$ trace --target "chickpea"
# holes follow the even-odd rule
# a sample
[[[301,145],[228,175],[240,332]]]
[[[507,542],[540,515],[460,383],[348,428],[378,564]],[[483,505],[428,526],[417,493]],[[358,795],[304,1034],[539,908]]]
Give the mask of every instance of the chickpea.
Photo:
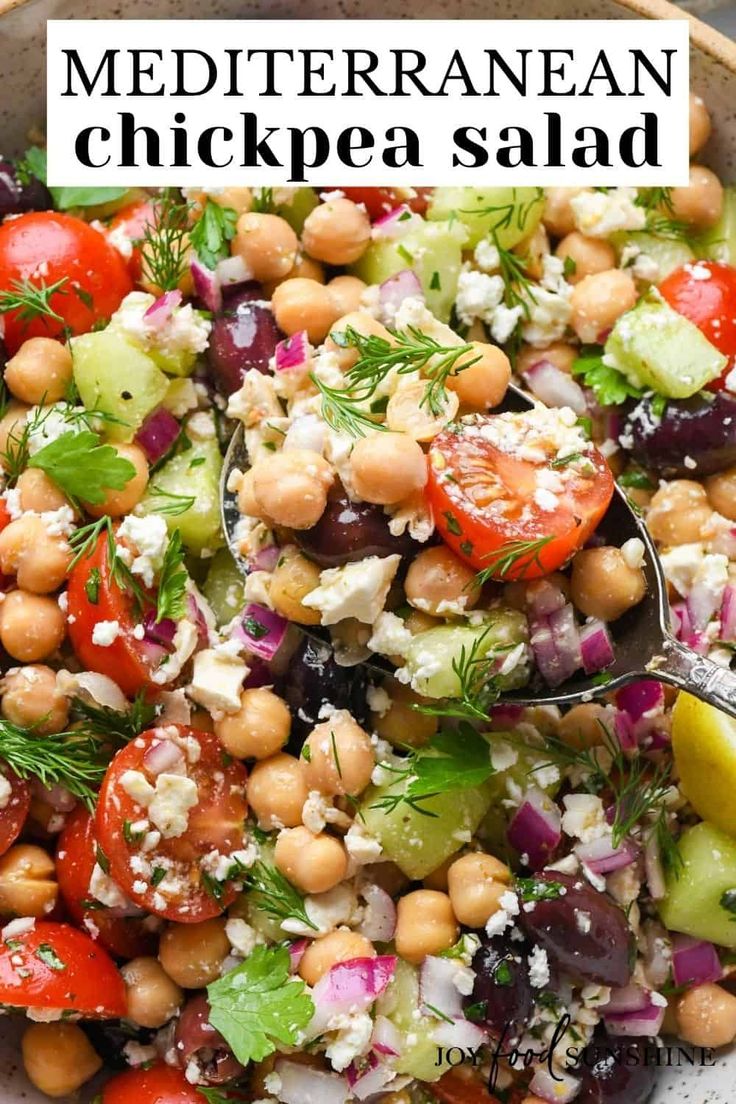
[[[475,928],[482,927],[500,909],[500,899],[506,891],[511,879],[511,873],[508,867],[493,856],[479,852],[465,854],[453,862],[448,871],[448,890],[453,912],[461,924]]]
[[[417,965],[428,955],[434,955],[450,948],[458,939],[459,931],[449,896],[439,891],[422,889],[411,892],[398,900],[395,939],[396,951],[402,958]]]
[[[619,548],[604,546],[596,548],[584,549],[576,554],[573,561],[571,581],[571,593],[573,602],[577,608],[587,616],[600,618],[605,621],[614,621],[642,600],[646,592],[646,579],[641,567],[630,567]]]
[[[618,269],[612,269],[584,277],[573,289],[570,299],[572,311],[571,324],[581,342],[586,343],[595,343],[603,333],[609,330],[621,315],[635,306],[638,296],[634,280],[630,274]]]
[[[504,397],[511,378],[511,370],[509,358],[499,347],[482,342],[474,341],[472,351],[464,358],[460,359],[454,372],[447,379],[447,387],[456,394],[463,405],[474,411],[481,412],[499,405]],[[463,360],[472,360],[477,357],[481,358],[466,368],[462,368]]]
[[[351,368],[357,363],[359,356],[358,350],[353,347],[341,347],[333,341],[331,333],[343,333],[349,328],[364,336],[378,336],[392,344],[393,340],[392,336],[386,328],[365,310],[356,310],[338,317],[330,327],[330,332],[325,341],[325,350],[333,354],[339,368],[344,372]]]
[[[285,277],[294,266],[298,250],[298,239],[292,227],[282,218],[276,215],[252,212],[246,212],[238,218],[235,237],[232,244],[232,252],[242,258],[253,279],[260,281],[274,280]]]
[[[0,641],[11,657],[25,663],[30,663],[45,659],[58,649],[64,638],[66,629],[64,615],[54,598],[34,594],[18,589],[7,594],[0,608]]]
[[[598,703],[589,702],[576,705],[567,711],[559,721],[557,733],[560,740],[569,747],[581,750],[602,745],[606,729],[603,727],[607,714],[606,708]]]
[[[247,187],[231,186],[210,195],[209,198],[220,206],[234,210],[239,215],[245,213],[251,210],[253,199],[252,190]]]
[[[230,944],[225,931],[225,920],[220,916],[196,923],[186,924],[172,923],[164,932],[160,940],[158,958],[166,974],[177,985],[184,989],[198,989],[210,984],[219,977],[222,965],[230,952]]]
[[[723,187],[717,176],[709,168],[694,164],[690,168],[690,181],[688,186],[670,189],[670,212],[672,217],[700,230],[706,230],[716,225],[721,217],[723,206]]]
[[[436,616],[457,614],[473,607],[478,602],[479,592],[473,585],[476,574],[443,544],[421,551],[412,562],[405,580],[405,592],[408,603],[423,612]]]
[[[275,611],[290,620],[303,625],[320,625],[320,612],[303,605],[303,599],[319,585],[320,571],[318,565],[308,559],[292,546],[283,550],[271,577],[269,596]]]
[[[42,469],[28,468],[19,476],[17,483],[19,494],[19,502],[23,511],[33,511],[39,513],[58,510],[70,504],[64,495]]]
[[[291,714],[285,702],[266,686],[243,690],[240,697],[240,709],[235,714],[227,714],[214,723],[215,732],[228,753],[239,759],[248,758],[265,759],[277,753],[287,743],[291,725]]]
[[[736,997],[716,983],[707,983],[692,987],[677,1000],[675,1011],[679,1036],[690,1045],[717,1048],[731,1043],[736,1035]]]
[[[711,120],[709,111],[702,98],[691,91],[689,101],[689,150],[691,158],[698,153],[708,140],[711,133]]]
[[[543,211],[542,220],[545,227],[554,238],[563,238],[575,229],[575,219],[573,210],[570,203],[571,199],[580,194],[590,190],[586,188],[553,187],[545,190],[545,206]]]
[[[526,1095],[521,1102],[521,1104],[545,1104],[545,1102],[539,1097],[535,1095]]]
[[[130,479],[120,491],[110,488],[104,489],[105,500],[100,504],[85,504],[87,512],[93,517],[98,518],[107,514],[113,517],[121,517],[130,513],[142,498],[148,482],[149,475],[147,458],[141,448],[134,444],[118,444],[114,446],[119,456],[130,462],[135,470]]]
[[[102,1060],[93,1048],[86,1034],[77,1024],[68,1022],[33,1023],[25,1032],[21,1043],[23,1062],[27,1076],[34,1086],[49,1097],[56,1098],[65,1097],[75,1092],[102,1068]]]
[[[15,397],[28,404],[53,403],[63,399],[72,378],[72,358],[68,347],[57,340],[45,337],[34,337],[26,340],[11,359],[7,361],[4,376],[8,388]]]
[[[376,951],[372,944],[364,935],[351,931],[338,929],[316,940],[308,946],[299,963],[298,973],[308,985],[313,986],[337,963],[359,958],[375,957]]]
[[[237,498],[239,511],[244,515],[249,517],[258,518],[262,520],[268,520],[256,500],[253,488],[253,482],[254,472],[252,467],[240,476],[237,488]]]
[[[578,231],[573,231],[562,239],[555,250],[556,256],[565,261],[569,259],[572,264],[567,266],[570,270],[566,276],[568,283],[577,284],[587,276],[610,270],[616,267],[616,255],[613,246],[606,240],[587,237]]]
[[[160,1028],[178,1012],[184,1001],[184,995],[181,989],[167,974],[158,960],[152,957],[138,957],[128,962],[120,969],[126,986],[127,1006],[127,1017],[135,1023],[146,1028]]]
[[[652,497],[647,517],[647,524],[653,538],[663,545],[677,545],[696,542],[702,539],[702,530],[712,513],[706,490],[701,484],[691,480],[680,479],[671,482],[659,488]]]
[[[338,198],[321,204],[313,209],[305,220],[302,232],[302,246],[309,255],[330,265],[346,265],[357,261],[365,250],[370,240],[371,224],[365,209],[345,198]]]
[[[50,535],[42,519],[34,514],[25,514],[6,526],[0,533],[0,570],[7,574],[15,574],[19,587],[37,594],[42,594],[58,589],[64,582],[73,554],[66,540]]]
[[[303,806],[308,796],[308,789],[300,761],[285,753],[280,753],[255,764],[249,776],[246,791],[248,803],[258,819],[259,825],[266,830],[284,827],[291,828],[301,824]]]
[[[369,736],[346,710],[340,710],[314,728],[307,739],[302,752],[302,767],[308,788],[329,795],[356,795],[362,792],[369,783],[375,764],[375,753]]]
[[[358,496],[368,502],[384,505],[397,504],[424,487],[428,478],[427,461],[420,445],[408,434],[388,431],[376,433],[360,438],[354,446],[350,456],[351,481]]]
[[[0,455],[12,450],[15,443],[19,441],[29,408],[18,403],[11,402],[5,414],[0,420]],[[7,469],[7,462],[0,459],[0,467]]]
[[[2,698],[0,707],[3,717],[21,727],[33,727],[41,734],[61,732],[66,728],[69,714],[68,699],[57,690],[56,673],[49,667],[42,665],[32,665],[24,667],[10,669],[0,683]]]
[[[319,453],[305,449],[290,449],[258,462],[253,467],[253,496],[260,509],[277,524],[293,529],[309,529],[318,521],[325,509],[328,491],[334,480],[334,472],[331,466]]]
[[[458,412],[460,403],[458,395],[452,391],[448,391],[440,412],[434,414],[425,401],[427,390],[426,379],[406,378],[399,382],[387,405],[385,423],[389,430],[401,432],[409,436],[416,441],[428,442],[434,439],[448,423],[454,419]]]
[[[443,620],[431,616],[419,610],[412,609],[409,613],[404,622],[405,627],[414,635],[424,632],[443,624]]]
[[[350,312],[359,310],[363,293],[366,289],[366,284],[357,277],[348,275],[341,275],[333,278],[327,285],[327,289],[338,313],[336,317],[340,317]]]
[[[520,375],[542,360],[548,361],[561,370],[570,375],[572,365],[578,356],[578,351],[574,346],[561,342],[556,342],[544,349],[540,349],[530,346],[524,346],[519,352],[516,362],[516,370]]]
[[[274,851],[274,864],[292,884],[307,894],[319,894],[332,889],[344,879],[347,869],[347,855],[344,847],[340,841],[325,833],[314,835],[304,826],[284,830],[278,837]]]
[[[381,715],[373,714],[371,720],[372,729],[382,738],[399,747],[406,745],[417,747],[425,745],[437,731],[438,721],[435,716],[418,712],[412,705],[428,703],[426,699],[417,694],[406,685],[396,682],[387,687],[391,702],[387,711]]]
[[[300,277],[287,279],[272,291],[271,308],[279,328],[290,336],[305,329],[310,342],[316,344],[324,340],[339,315],[337,307],[327,288],[312,278]]]
[[[0,857],[0,914],[7,916],[31,916],[40,918],[51,912],[56,903],[58,890],[54,860],[39,846],[28,844],[16,844]]]
[[[712,476],[705,480],[705,488],[712,508],[722,515],[730,520],[736,520],[736,467],[731,467]]]
[[[445,859],[442,863],[423,878],[422,883],[425,889],[437,890],[446,893],[448,889],[448,871],[454,860],[455,856],[453,855]]]

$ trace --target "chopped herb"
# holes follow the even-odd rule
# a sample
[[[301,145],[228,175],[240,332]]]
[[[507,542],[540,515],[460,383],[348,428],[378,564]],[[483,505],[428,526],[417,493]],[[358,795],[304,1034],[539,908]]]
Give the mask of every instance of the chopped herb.
[[[27,467],[42,469],[72,502],[82,501],[100,506],[105,500],[105,489],[122,490],[135,475],[135,469],[132,463],[118,453],[116,449],[107,444],[102,444],[98,435],[88,430],[78,432],[68,431],[46,445],[28,459]]]
[[[97,865],[102,869],[103,873],[108,874],[110,873],[110,867],[109,860],[98,843],[95,850],[95,856]]]
[[[56,207],[61,210],[67,210],[75,208],[97,206],[113,202],[125,196],[129,189],[122,187],[49,187]]]
[[[441,280],[439,271],[433,271],[430,282],[430,290],[434,290],[438,291],[441,290]]]
[[[214,271],[218,262],[230,255],[229,244],[235,236],[238,215],[235,210],[220,205],[209,198],[207,198],[201,215],[195,223],[190,233],[190,241],[199,259],[206,268]]]
[[[523,903],[535,901],[556,899],[563,895],[565,887],[558,882],[532,878],[516,878],[515,887],[520,896]]]
[[[189,511],[195,504],[197,497],[170,492],[156,484],[152,484],[148,492],[148,497],[156,512],[161,515],[171,517],[179,516]],[[194,465],[195,461],[191,461],[190,468]],[[204,458],[198,458],[204,462]],[[158,499],[163,500],[158,503]]]
[[[50,304],[51,295],[66,295],[68,290],[63,286],[68,282],[68,277],[64,276],[51,285],[46,285],[42,279],[39,284],[34,284],[30,279],[18,280],[11,280],[7,289],[0,291],[0,314],[17,311],[19,320],[25,324],[40,318],[64,324],[64,319]]]
[[[152,887],[156,887],[163,881],[166,876],[166,870],[162,867],[154,867],[152,873],[150,883]]]
[[[169,619],[176,621],[184,617],[186,610],[186,600],[188,573],[183,566],[184,554],[180,530],[176,529],[171,534],[164,554],[159,578],[157,598],[156,623]]]
[[[16,775],[24,779],[38,778],[44,787],[63,786],[90,808],[94,807],[97,789],[104,776],[110,757],[104,753],[102,741],[94,734],[84,729],[73,730],[68,732],[43,735],[32,729],[24,729],[0,718],[0,757]]]
[[[531,567],[542,567],[539,554],[554,538],[552,534],[532,540],[512,540],[507,542],[498,549],[482,557],[491,561],[487,567],[478,572],[473,582],[473,587],[481,587],[491,580],[504,579],[513,570],[515,579],[522,579]]]
[[[725,890],[722,894],[719,902],[721,907],[732,914],[733,914],[733,918],[736,922],[736,888]]]
[[[126,710],[119,710],[89,702],[79,697],[72,698],[72,707],[74,715],[85,722],[85,726],[93,735],[102,739],[109,743],[124,745],[151,726],[157,714],[156,706],[146,700],[145,690],[141,690]]]
[[[245,880],[246,887],[257,894],[257,907],[273,918],[278,920],[295,919],[316,932],[317,927],[309,918],[306,912],[303,898],[281,873],[277,868],[263,861],[257,861],[249,871]]]
[[[88,600],[93,604],[98,604],[99,598],[99,592],[101,580],[99,569],[92,567],[85,585],[85,590]]]
[[[465,540],[460,543],[460,549],[463,554],[467,556],[471,555],[473,551],[473,544],[470,540]]]
[[[437,1018],[447,1023],[454,1024],[454,1022],[452,1018],[448,1016],[434,1005],[427,1002],[422,1002],[422,1007],[427,1009]]]
[[[186,270],[189,244],[189,205],[179,198],[175,189],[166,188],[156,204],[154,220],[146,225],[140,245],[142,261],[142,273],[144,280],[164,292],[176,289]]]
[[[250,615],[243,620],[243,626],[248,635],[255,640],[259,640],[268,634],[269,629],[254,617]]]
[[[557,458],[549,463],[549,467],[553,469],[557,469],[565,467],[579,460],[586,458],[586,454],[579,452]]]
[[[619,485],[625,488],[633,488],[647,490],[655,490],[655,485],[644,471],[635,469],[631,469],[622,473],[618,478]]]
[[[443,517],[445,518],[449,532],[457,536],[462,535],[462,529],[459,523],[453,514],[449,511],[443,511]]]
[[[56,953],[50,944],[46,943],[41,943],[34,952],[36,957],[42,962],[55,971],[62,972],[67,969],[67,965]]]
[[[138,830],[133,831],[132,822],[126,818],[123,823],[123,837],[126,843],[132,846],[138,843],[143,839],[145,832]]]
[[[251,209],[255,212],[260,213],[274,213],[276,209],[274,197],[274,189],[263,187],[262,188],[253,190],[253,196]]]
[[[335,733],[331,730],[330,737],[331,735],[331,744],[333,757],[337,773],[339,778],[342,779],[342,773],[336,741]]]
[[[512,984],[513,978],[509,964],[506,959],[502,959],[496,967],[493,974],[493,978],[496,983],[502,986],[507,986]]]
[[[584,385],[593,391],[598,402],[603,406],[620,406],[630,398],[641,398],[645,391],[631,384],[623,374],[615,368],[604,363],[603,358],[603,349],[599,346],[584,346],[579,357],[574,362],[571,369],[572,375],[581,377]]]
[[[563,275],[565,279],[569,279],[569,277],[575,275],[577,271],[577,264],[573,257],[569,256],[564,257],[563,268]]]

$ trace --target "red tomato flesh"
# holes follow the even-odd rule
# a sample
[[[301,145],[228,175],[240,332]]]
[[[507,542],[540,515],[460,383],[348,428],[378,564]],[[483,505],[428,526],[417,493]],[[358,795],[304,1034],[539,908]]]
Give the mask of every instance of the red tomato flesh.
[[[736,268],[725,264],[707,261],[697,261],[676,269],[659,286],[659,291],[672,308],[692,322],[720,352],[730,359],[722,376],[708,385],[710,390],[720,390],[724,388],[726,378],[736,362]]]
[[[107,241],[104,235],[82,220],[63,213],[45,211],[28,213],[6,221],[0,227],[0,290],[9,291],[17,281],[30,281],[35,287],[50,286],[64,278],[64,285],[50,297],[50,306],[62,321],[43,316],[24,321],[16,310],[5,314],[5,343],[11,356],[27,338],[34,336],[59,337],[67,328],[73,335],[88,332],[101,320],[109,318],[133,285],[124,261],[117,250]]]
[[[76,1011],[88,1018],[117,1018],[125,1016],[127,1008],[124,982],[114,963],[107,953],[87,935],[66,924],[37,920],[31,930],[6,937],[0,945],[0,1003],[14,1007]]]
[[[95,827],[96,837],[109,863],[112,878],[130,900],[158,916],[191,924],[220,914],[235,897],[238,891],[232,880],[215,881],[202,861],[216,851],[226,858],[247,847],[244,823],[247,812],[245,793],[247,773],[242,763],[227,756],[216,735],[179,725],[170,725],[145,731],[116,754],[107,771],[100,790]],[[192,740],[193,756],[182,752],[180,763],[197,788],[195,805],[188,810],[186,831],[167,839],[163,834],[157,844],[144,851],[142,839],[130,827],[146,819],[146,808],[133,798],[123,783],[126,772],[139,772],[153,788],[166,770],[157,775],[150,769],[155,762],[154,747],[175,754],[189,736]]]
[[[187,1081],[183,1072],[176,1068],[161,1064],[147,1069],[131,1069],[114,1076],[104,1087],[102,1093],[102,1104],[203,1104],[204,1099],[194,1086]]]
[[[22,829],[29,811],[31,796],[29,783],[19,778],[10,769],[4,762],[0,761],[0,775],[4,777],[10,786],[11,790],[4,808],[0,812],[0,855],[4,854],[16,840]]]
[[[588,540],[605,513],[615,488],[611,472],[601,452],[585,441],[574,459],[562,465],[558,459],[560,440],[556,411],[546,411],[540,424],[537,410],[521,414],[483,415],[447,428],[431,443],[427,492],[436,524],[445,542],[462,558],[478,570],[485,569],[493,579],[505,580],[537,578],[559,568]]]
[[[127,261],[127,266],[133,280],[137,282],[141,279],[142,261],[141,247],[135,244],[143,239],[147,227],[152,226],[155,222],[156,215],[153,203],[148,200],[142,200],[125,207],[114,216],[110,223],[109,229],[120,233],[131,242],[131,254]]]
[[[427,208],[430,194],[434,190],[428,187],[420,188],[360,187],[343,187],[338,189],[348,198],[357,204],[364,204],[367,212],[372,221],[382,217],[395,208],[405,203],[409,206],[411,210],[419,214],[424,214]]]

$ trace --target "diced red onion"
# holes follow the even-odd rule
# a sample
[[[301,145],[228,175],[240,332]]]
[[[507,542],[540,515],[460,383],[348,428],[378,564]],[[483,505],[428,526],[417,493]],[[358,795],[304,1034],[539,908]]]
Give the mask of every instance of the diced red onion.
[[[378,218],[372,225],[372,239],[377,240],[393,240],[404,236],[419,220],[407,204],[402,204]]]
[[[606,625],[603,621],[595,618],[585,624],[579,631],[580,647],[583,667],[586,674],[593,674],[610,666],[614,661],[615,655],[611,638]]]
[[[622,750],[627,751],[633,750],[638,747],[638,742],[631,719],[628,713],[621,709],[611,708],[610,713],[612,720],[613,734],[618,742]]]
[[[461,1016],[454,1018],[452,1023],[447,1023],[442,1019],[432,1033],[432,1039],[436,1045],[447,1048],[458,1047],[466,1051],[477,1048],[487,1042],[487,1034],[481,1027]]]
[[[144,764],[151,774],[156,775],[164,773],[179,773],[185,766],[184,754],[179,746],[169,739],[161,739],[152,743],[145,752],[143,759]]]
[[[611,989],[609,1002],[605,1005],[605,1015],[640,1011],[650,1005],[649,992],[639,985],[632,983],[626,986]]]
[[[118,685],[110,677],[94,672],[85,672],[73,673],[65,671],[60,671],[57,676],[57,685],[60,692],[78,696],[86,701],[90,701],[105,707],[122,712],[128,708],[128,702]]]
[[[532,617],[530,624],[530,641],[536,664],[543,678],[552,687],[559,685],[570,677],[582,664],[579,633],[572,605],[569,603],[543,618]]]
[[[547,578],[543,578],[529,583],[526,589],[526,603],[533,617],[547,617],[567,604],[567,600],[562,590]]]
[[[329,1021],[335,1016],[355,1009],[364,1010],[371,1006],[386,988],[394,975],[397,959],[395,955],[383,955],[371,958],[361,957],[337,963],[315,985],[312,992],[315,1011],[307,1030],[309,1037],[314,1038],[325,1030]]]
[[[661,1028],[666,1009],[666,1002],[662,1005],[653,1004],[650,996],[647,1005],[643,1008],[635,1011],[623,1012],[608,1012],[607,1008],[603,1008],[604,1023],[609,1034],[619,1036],[653,1036],[658,1034]]]
[[[200,643],[206,647],[209,642],[209,631],[206,618],[194,594],[190,590],[187,594],[187,607],[189,618],[196,626]]]
[[[573,378],[548,360],[540,359],[523,373],[523,377],[534,396],[551,408],[570,407],[579,417],[587,413],[587,402],[582,388]]]
[[[219,311],[222,306],[222,292],[217,271],[208,268],[195,256],[190,263],[190,267],[195,293],[207,309],[213,312]]]
[[[558,678],[558,661],[555,641],[547,618],[534,618],[529,621],[530,642],[535,664],[541,675],[551,687],[564,680]]]
[[[699,631],[693,632],[689,638],[683,642],[699,655],[707,655],[710,650],[711,642],[706,632]]]
[[[617,707],[627,712],[634,724],[642,719],[645,715],[650,716],[663,711],[665,702],[663,685],[659,682],[647,679],[630,682],[615,693]]]
[[[287,620],[280,615],[256,603],[249,603],[245,608],[241,621],[236,624],[232,635],[244,642],[248,650],[267,662],[273,659],[284,640],[289,624]]]
[[[215,269],[218,282],[221,288],[231,289],[238,285],[252,281],[252,274],[242,257],[238,254],[234,254],[219,261]]]
[[[379,286],[379,302],[382,307],[389,307],[395,310],[400,306],[406,298],[425,298],[419,279],[412,270],[405,269],[390,277]]]
[[[515,728],[518,723],[522,720],[524,713],[524,706],[507,703],[501,703],[492,707],[490,715],[491,728],[497,731],[501,731]]]
[[[253,565],[254,569],[270,572],[274,570],[278,562],[280,555],[280,547],[274,544],[262,547],[252,558],[249,562]]]
[[[736,587],[730,584],[725,587],[722,600],[720,612],[720,629],[719,633],[720,639],[731,642],[736,641]]]
[[[176,630],[176,622],[168,617],[156,622],[156,612],[153,610],[148,610],[144,616],[143,620],[144,634],[144,638],[149,641],[167,647],[172,647]]]
[[[437,1011],[453,1020],[463,1016],[462,997],[455,983],[458,965],[454,960],[437,956],[427,955],[422,963],[419,976],[419,991],[420,1003],[427,1012]]]
[[[580,1082],[569,1074],[556,1069],[554,1077],[546,1067],[538,1066],[529,1086],[531,1093],[550,1104],[567,1104],[575,1098],[579,1092]]]
[[[379,1014],[375,1017],[371,1043],[372,1049],[377,1053],[385,1057],[395,1057],[401,1053],[402,1045],[402,1036],[395,1024],[385,1016]]]
[[[303,329],[279,342],[276,346],[274,356],[275,371],[279,373],[306,369],[309,363],[310,355],[310,347],[307,332]]]
[[[530,868],[537,869],[546,864],[561,840],[561,818],[559,808],[541,789],[534,787],[527,790],[519,807],[510,821],[507,831],[508,842],[520,853],[528,855]]]
[[[158,298],[154,302],[144,313],[143,317],[150,328],[157,330],[163,327],[169,320],[174,311],[182,302],[182,292],[178,289],[166,292]]]
[[[350,1095],[349,1087],[346,1079],[340,1075],[293,1062],[285,1058],[278,1058],[274,1067],[280,1081],[277,1098],[285,1104],[345,1104]]]
[[[171,652],[161,645],[154,642],[144,637],[138,645],[148,664],[152,669],[158,666],[169,653]]]
[[[686,604],[693,630],[697,632],[704,630],[721,606],[723,595],[720,589],[708,585],[707,581],[702,580],[695,582],[686,599]]]
[[[676,934],[672,942],[672,972],[675,986],[696,985],[717,981],[724,975],[714,944],[707,941],[699,940],[683,934]]]
[[[389,894],[377,884],[367,883],[361,888],[360,893],[366,903],[364,915],[358,930],[367,938],[373,942],[389,942],[393,937],[395,931],[397,914],[395,905]]]
[[[135,436],[135,440],[145,453],[149,463],[155,463],[163,457],[171,448],[177,439],[181,431],[181,426],[172,413],[163,407],[159,407],[147,416]]]
[[[46,787],[36,778],[31,781],[31,791],[33,795],[52,808],[55,812],[62,813],[70,812],[77,805],[77,798],[64,787],[58,784]]]
[[[306,938],[290,943],[288,948],[290,963],[290,972],[293,974],[297,972],[299,964],[308,946],[308,941]]]
[[[630,840],[625,840],[617,847],[613,847],[610,837],[602,837],[587,843],[581,844],[575,847],[575,852],[579,859],[595,874],[600,875],[605,874],[632,864],[638,856],[638,849]]]
[[[379,1093],[395,1080],[396,1074],[389,1066],[380,1062],[374,1054],[369,1054],[367,1066],[359,1070],[353,1063],[346,1071],[346,1078],[354,1097],[360,1100],[364,1100]]]

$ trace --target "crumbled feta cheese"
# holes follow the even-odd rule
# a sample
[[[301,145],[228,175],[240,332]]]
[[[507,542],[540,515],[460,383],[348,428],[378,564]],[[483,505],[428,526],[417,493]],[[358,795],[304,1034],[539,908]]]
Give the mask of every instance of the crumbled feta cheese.
[[[89,896],[107,907],[123,909],[131,905],[126,897],[110,876],[103,871],[99,864],[95,863],[92,872],[88,888]]]
[[[169,387],[162,401],[162,405],[177,418],[183,418],[191,411],[196,410],[199,405],[199,395],[194,381],[190,378],[171,379]]]
[[[355,864],[359,866],[379,861],[382,853],[382,846],[380,841],[366,830],[362,823],[355,820],[344,837],[344,843],[348,854]]]
[[[384,511],[389,517],[389,531],[394,536],[402,536],[407,530],[412,539],[420,543],[425,543],[432,535],[435,528],[433,516],[426,497],[421,491],[397,504],[384,507]]]
[[[528,315],[521,328],[522,338],[530,345],[537,348],[544,348],[562,338],[570,320],[572,311],[569,297],[570,287],[565,295],[555,291],[551,291],[541,286],[535,286],[533,290],[527,297]]]
[[[519,901],[515,893],[509,890],[502,895],[499,900],[499,909],[490,917],[485,926],[486,934],[490,936],[500,934],[513,924],[513,918],[519,914],[520,908]]]
[[[646,213],[644,209],[635,205],[637,194],[636,188],[626,187],[618,187],[607,192],[585,191],[571,198],[570,203],[577,229],[588,237],[606,238],[614,232],[624,230],[634,231],[643,229],[646,222]]]
[[[393,612],[383,611],[372,626],[372,631],[367,646],[372,652],[388,656],[404,657],[413,640],[412,634],[401,619]]]
[[[245,920],[238,918],[231,918],[226,921],[225,931],[231,946],[239,955],[247,958],[261,938],[257,932]]]
[[[474,253],[474,260],[477,267],[483,271],[491,273],[497,271],[500,267],[500,256],[498,248],[492,243],[490,239],[486,238],[480,241],[475,248]]]
[[[388,592],[400,562],[400,556],[392,555],[387,557],[370,556],[356,563],[349,563],[337,568],[330,568],[320,572],[320,585],[303,598],[303,604],[309,608],[320,611],[322,625],[331,625],[349,617],[368,624],[373,624],[383,609]]]
[[[151,674],[151,681],[159,686],[172,681],[179,675],[184,665],[188,660],[196,648],[199,638],[198,629],[191,621],[183,620],[178,622],[173,641],[174,651],[165,657],[158,669]]]
[[[628,567],[634,570],[642,567],[644,561],[645,547],[643,541],[639,538],[629,538],[621,547],[621,552],[624,560]]]
[[[132,1039],[124,1045],[123,1051],[127,1064],[132,1067],[135,1068],[154,1062],[157,1057],[157,1050],[151,1045],[143,1045]]]
[[[217,710],[227,713],[236,713],[240,708],[240,699],[243,683],[249,671],[248,666],[241,658],[221,649],[206,649],[197,653],[194,658],[192,680],[188,688],[188,693],[191,698],[210,711]]]
[[[47,407],[32,407],[27,413],[25,424],[28,428],[27,441],[28,453],[33,456],[40,450],[66,433],[77,433],[88,427],[82,417],[75,416],[84,413],[83,407],[70,409],[66,404],[57,403]]]
[[[204,352],[207,347],[212,324],[201,312],[194,309],[190,303],[175,307],[165,319],[146,317],[146,313],[156,300],[152,294],[135,290],[126,296],[110,320],[109,329],[123,335],[144,350],[155,349],[165,357],[171,357],[181,353],[194,355]]]
[[[34,929],[36,921],[35,917],[20,917],[7,922],[0,932],[0,937],[5,943],[9,940],[25,934]]]
[[[356,913],[358,906],[356,892],[350,883],[342,882],[330,890],[318,895],[306,895],[304,905],[307,916],[320,935],[324,935],[343,925],[348,924]],[[280,927],[286,933],[315,939],[315,929],[294,918],[289,918],[282,921]]]
[[[540,989],[544,988],[549,984],[550,976],[549,966],[546,952],[541,946],[535,946],[532,950],[528,957],[529,973],[529,981],[532,987]]]
[[[131,514],[124,518],[116,532],[116,541],[128,541],[138,553],[131,558],[124,547],[119,553],[128,565],[132,573],[139,576],[146,587],[152,587],[156,575],[160,571],[169,540],[169,534],[165,519],[159,515],[138,516]]]
[[[384,688],[370,685],[367,690],[366,695],[367,703],[371,712],[379,716],[383,716],[387,713],[391,706],[391,699]]]
[[[373,1029],[373,1022],[369,1013],[364,1011],[352,1011],[334,1016],[328,1023],[328,1031],[336,1031],[336,1036],[326,1048],[325,1053],[333,1068],[338,1072],[344,1070],[359,1056],[368,1050]]]
[[[563,797],[563,804],[565,808],[561,821],[562,830],[566,835],[577,838],[584,842],[588,842],[597,839],[610,832],[610,827],[606,820],[602,801],[599,796],[583,793],[573,793]]]
[[[502,303],[505,290],[503,278],[499,275],[490,275],[472,270],[464,270],[458,276],[458,288],[455,306],[459,320],[465,325],[471,325],[476,318],[491,325],[496,308]]]
[[[134,770],[126,770],[120,778],[120,786],[133,800],[146,809],[153,799],[155,791],[142,772]]]
[[[92,643],[101,647],[109,647],[121,634],[121,628],[118,620],[103,620],[96,623],[93,628],[92,635]]]
[[[198,788],[194,780],[182,775],[162,773],[156,779],[155,794],[147,810],[150,819],[165,839],[177,838],[183,835],[188,826],[188,811],[197,804],[199,799]]]
[[[4,775],[0,772],[0,810],[5,809],[9,803],[12,793],[12,786]]]

